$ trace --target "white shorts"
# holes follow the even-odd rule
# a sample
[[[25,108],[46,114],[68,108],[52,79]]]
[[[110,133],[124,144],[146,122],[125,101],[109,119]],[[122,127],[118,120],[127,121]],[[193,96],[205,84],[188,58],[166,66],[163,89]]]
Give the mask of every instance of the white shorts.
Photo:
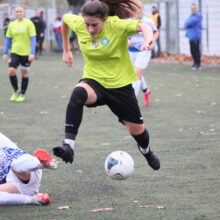
[[[35,171],[30,172],[30,181],[26,184],[24,183],[19,179],[18,178],[11,169],[10,170],[6,178],[6,182],[12,182],[16,187],[21,194],[27,195],[31,196],[37,194],[39,190],[42,176],[42,171],[43,170],[39,169]]]
[[[147,67],[151,57],[151,51],[147,50],[143,51],[135,52],[131,52],[129,51],[130,58],[134,67],[138,67],[142,69],[145,69]]]

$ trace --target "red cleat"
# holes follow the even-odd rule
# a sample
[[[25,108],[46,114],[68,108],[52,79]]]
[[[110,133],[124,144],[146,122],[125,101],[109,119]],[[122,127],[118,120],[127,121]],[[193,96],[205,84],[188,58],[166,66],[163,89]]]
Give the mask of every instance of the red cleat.
[[[148,89],[146,93],[144,95],[144,106],[146,106],[150,104],[150,101],[151,89]]]
[[[51,201],[51,199],[47,193],[39,193],[35,195],[34,195],[36,203],[40,205],[48,205]]]
[[[34,154],[40,161],[44,168],[54,169],[57,168],[57,162],[46,150],[40,149],[36,149],[38,150],[35,150]]]

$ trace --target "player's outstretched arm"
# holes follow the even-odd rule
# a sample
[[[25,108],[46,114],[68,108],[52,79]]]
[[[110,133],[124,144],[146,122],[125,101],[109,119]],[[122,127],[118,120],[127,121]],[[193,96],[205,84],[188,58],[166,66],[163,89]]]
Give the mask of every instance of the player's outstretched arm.
[[[144,50],[151,49],[151,45],[153,42],[153,33],[152,28],[148,25],[144,23],[138,23],[137,26],[137,31],[142,32],[144,36],[145,42],[140,49],[140,50]]]
[[[62,30],[63,46],[63,61],[70,67],[72,67],[73,63],[73,56],[70,50],[69,37],[70,33],[70,29],[68,25],[66,23],[65,25],[64,18],[65,15],[64,14],[62,21]]]

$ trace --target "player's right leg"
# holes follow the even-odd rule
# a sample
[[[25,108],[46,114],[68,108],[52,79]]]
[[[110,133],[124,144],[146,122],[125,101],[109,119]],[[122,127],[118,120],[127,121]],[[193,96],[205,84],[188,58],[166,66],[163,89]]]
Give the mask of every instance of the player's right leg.
[[[8,175],[6,178],[6,183],[2,184],[0,184],[0,205],[23,205],[30,204],[45,205],[50,203],[51,201],[50,197],[46,194],[38,193],[38,192],[40,185],[42,174],[41,170],[34,171],[30,173],[29,174],[29,179],[25,181],[26,180],[19,179],[19,178],[16,174],[16,173],[11,170],[10,170]]]
[[[95,92],[91,86],[84,82],[79,82],[76,86],[73,91],[71,97],[67,106],[66,114],[65,131],[65,138],[64,142],[62,146],[57,146],[53,147],[53,151],[55,156],[62,158],[66,163],[70,162],[71,163],[73,162],[74,156],[75,139],[78,132],[79,127],[81,123],[83,114],[83,108],[85,104],[92,104],[96,102],[97,100],[97,96]]]
[[[42,205],[46,205],[50,203],[51,201],[51,200],[48,194],[44,193],[40,193],[33,195],[29,195],[21,194],[16,187],[13,182],[8,182],[4,184],[1,184],[0,187],[0,206],[3,205],[24,205],[31,204]]]
[[[10,82],[12,86],[14,91],[11,97],[10,96],[10,101],[15,101],[19,95],[18,80],[16,74],[16,70],[20,62],[19,56],[17,54],[13,54],[13,52],[10,56],[9,68],[8,71]]]

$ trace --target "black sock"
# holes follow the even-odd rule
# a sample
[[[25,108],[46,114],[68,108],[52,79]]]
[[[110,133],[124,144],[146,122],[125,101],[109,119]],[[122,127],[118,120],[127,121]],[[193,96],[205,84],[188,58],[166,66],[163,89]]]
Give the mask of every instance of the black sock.
[[[146,89],[141,90],[144,92],[142,93],[146,93],[148,89],[147,87]]]
[[[144,149],[146,149],[149,145],[149,134],[147,130],[145,129],[143,133],[139,135],[132,135],[136,141],[139,146]]]
[[[65,133],[65,138],[75,140],[75,138],[78,132],[79,127],[81,123],[83,114],[83,107],[87,99],[88,95],[86,90],[82,87],[76,87],[74,89],[69,102],[67,106],[66,114]]]
[[[28,86],[29,78],[27,77],[22,77],[21,88],[21,94],[24,95]]]
[[[18,80],[16,75],[8,77],[10,78],[10,80],[11,84],[15,92],[19,91],[18,90]]]

